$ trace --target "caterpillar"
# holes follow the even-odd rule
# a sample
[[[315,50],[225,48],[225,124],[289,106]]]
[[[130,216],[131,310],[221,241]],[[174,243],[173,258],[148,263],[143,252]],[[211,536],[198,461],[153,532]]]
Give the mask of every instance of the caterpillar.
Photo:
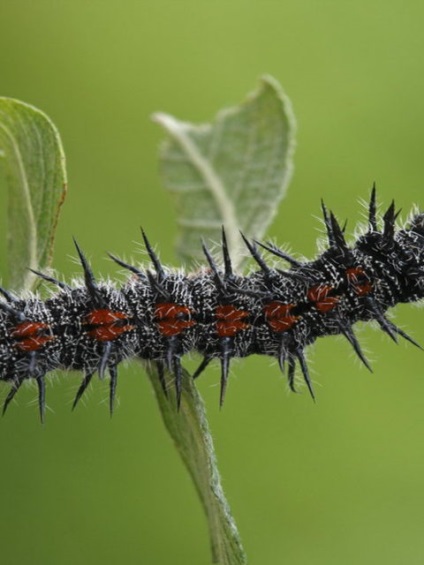
[[[82,371],[83,378],[73,404],[74,409],[96,372],[103,379],[108,372],[110,381],[109,410],[113,412],[118,376],[117,367],[123,360],[136,357],[155,364],[165,394],[165,370],[174,375],[177,405],[181,404],[183,372],[181,359],[184,354],[195,351],[204,357],[192,377],[197,378],[215,358],[221,363],[220,404],[224,402],[231,358],[257,354],[266,355],[277,359],[291,389],[295,391],[295,373],[298,366],[312,398],[314,394],[304,350],[319,337],[341,334],[346,338],[361,361],[371,370],[353,330],[356,321],[375,321],[396,342],[399,335],[420,348],[419,344],[385,316],[386,311],[398,303],[415,302],[424,297],[424,213],[416,213],[405,228],[396,228],[397,211],[393,200],[381,220],[377,213],[376,190],[374,185],[368,207],[368,229],[350,245],[346,242],[344,231],[334,214],[321,203],[328,244],[326,250],[312,261],[300,261],[274,245],[252,241],[240,234],[258,268],[244,276],[234,272],[224,229],[222,233],[223,268],[218,266],[206,244],[202,245],[208,268],[187,274],[164,267],[144,233],[143,241],[154,269],[143,269],[109,255],[117,264],[131,272],[132,276],[120,289],[109,283],[97,281],[81,248],[74,242],[84,274],[84,284],[75,288],[45,273],[34,271],[41,278],[57,287],[57,292],[43,301],[37,293],[22,297],[0,287],[0,380],[12,384],[3,404],[3,414],[25,380],[33,379],[37,382],[40,418],[45,419],[45,375],[57,369]],[[260,248],[290,265],[285,269],[267,264]]]

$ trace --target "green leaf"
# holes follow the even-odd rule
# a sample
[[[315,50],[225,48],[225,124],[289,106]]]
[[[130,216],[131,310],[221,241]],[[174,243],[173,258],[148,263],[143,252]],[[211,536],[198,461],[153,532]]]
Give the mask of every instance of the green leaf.
[[[291,177],[295,122],[289,101],[276,81],[269,76],[261,80],[260,87],[239,106],[220,112],[213,123],[200,126],[184,123],[166,114],[156,114],[153,119],[163,126],[169,136],[162,148],[161,167],[167,188],[175,193],[178,211],[178,223],[181,229],[178,251],[187,262],[194,262],[201,257],[201,237],[218,242],[221,237],[221,227],[224,223],[233,261],[237,268],[241,266],[245,254],[239,232],[240,228],[249,237],[260,238],[270,223]],[[149,375],[155,390],[165,424],[194,482],[207,516],[214,562],[224,565],[240,565],[247,562],[237,529],[222,488],[211,436],[203,403],[189,374],[185,372],[183,381],[184,389],[181,410],[179,414],[174,399],[167,401],[162,391],[157,375],[150,371]],[[168,383],[173,378],[167,375]]]
[[[15,289],[29,289],[34,286],[35,276],[29,269],[44,269],[50,264],[54,237],[60,207],[65,197],[66,189],[66,181],[65,158],[59,134],[55,126],[45,114],[28,104],[10,98],[0,98],[0,165],[8,186],[8,243],[9,285]]]
[[[179,412],[176,405],[175,396],[171,394],[174,378],[167,373],[166,378],[166,385],[170,391],[167,399],[164,394],[158,376],[154,371],[150,370],[149,376],[155,391],[165,425],[178,451],[192,478],[197,490],[207,517],[210,535],[213,562],[225,565],[244,565],[247,561],[240,540],[237,528],[231,513],[222,488],[214,450],[213,443],[207,420],[203,402],[190,375],[185,370],[183,377],[183,393],[181,406]]]
[[[225,227],[229,246],[235,265],[241,266],[245,250],[238,230],[242,230],[248,237],[261,238],[274,216],[279,202],[284,195],[293,170],[292,162],[295,122],[290,102],[275,79],[271,77],[263,77],[258,88],[240,105],[220,112],[212,124],[196,125],[182,122],[167,114],[159,113],[152,117],[169,133],[169,138],[163,145],[161,157],[161,167],[166,187],[175,194],[180,235],[178,250],[183,259],[189,262],[201,258],[200,238],[219,242],[222,223]]]

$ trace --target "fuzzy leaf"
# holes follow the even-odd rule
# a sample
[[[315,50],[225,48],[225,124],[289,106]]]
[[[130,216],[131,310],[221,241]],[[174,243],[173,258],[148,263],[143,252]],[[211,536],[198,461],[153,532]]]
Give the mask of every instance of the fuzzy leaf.
[[[185,261],[192,262],[201,258],[200,238],[219,242],[221,226],[225,226],[229,245],[236,266],[240,266],[246,253],[239,234],[240,229],[249,237],[261,238],[274,216],[279,202],[284,195],[292,173],[295,122],[290,102],[275,79],[271,77],[263,77],[257,90],[238,106],[221,111],[212,124],[196,125],[182,122],[169,115],[161,113],[155,114],[153,119],[165,129],[169,136],[162,149],[161,167],[166,187],[175,194],[177,207],[177,221],[180,227],[178,251]]]
[[[66,191],[66,181],[65,158],[59,134],[55,126],[46,115],[34,107],[16,100],[7,98],[0,98],[0,164],[9,191],[8,206],[8,245],[9,285],[15,289],[29,289],[34,286],[35,276],[28,269],[43,269],[48,266],[51,258],[54,236],[60,207],[64,199]]]

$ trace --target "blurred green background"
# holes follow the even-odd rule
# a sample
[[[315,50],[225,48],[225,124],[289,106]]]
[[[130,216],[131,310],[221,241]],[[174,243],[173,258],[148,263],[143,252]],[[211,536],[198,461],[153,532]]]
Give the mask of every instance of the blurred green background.
[[[314,255],[321,196],[353,230],[364,214],[358,200],[367,198],[374,179],[386,206],[394,196],[406,215],[413,203],[423,206],[424,44],[424,5],[417,1],[204,1],[3,1],[0,5],[0,94],[24,100],[47,112],[61,131],[68,160],[69,193],[59,225],[54,266],[69,279],[77,272],[71,236],[75,235],[102,276],[118,277],[115,267],[105,257],[106,249],[127,258],[139,256],[139,227],[141,223],[167,263],[178,264],[173,251],[175,227],[171,200],[162,188],[157,169],[157,150],[163,133],[148,118],[154,111],[165,111],[189,121],[208,121],[219,108],[240,102],[265,71],[277,77],[291,98],[299,125],[295,176],[269,235],[307,256]],[[424,357],[422,351],[403,343],[396,347],[378,332],[364,327],[359,335],[373,363],[373,375],[360,366],[343,340],[328,337],[309,352],[318,400],[315,406],[305,394],[291,395],[276,365],[263,357],[235,363],[224,409],[218,409],[218,371],[211,369],[198,384],[207,406],[224,482],[251,565],[422,564],[424,559]],[[1,562],[9,564],[114,564],[207,565],[210,561],[206,523],[192,485],[165,431],[148,380],[138,365],[122,368],[119,386],[120,405],[111,421],[107,410],[107,384],[96,382],[85,404],[71,415],[70,404],[81,377],[63,374],[49,380],[47,424],[39,425],[34,388],[26,386],[0,425],[0,501]],[[397,308],[396,320],[424,344],[423,313],[407,305]],[[5,234],[4,193],[2,197],[2,230]],[[4,266],[4,234],[0,248]]]

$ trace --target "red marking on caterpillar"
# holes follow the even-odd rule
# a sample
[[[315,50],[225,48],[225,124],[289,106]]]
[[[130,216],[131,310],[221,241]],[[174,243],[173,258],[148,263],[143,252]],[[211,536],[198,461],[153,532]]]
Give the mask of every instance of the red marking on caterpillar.
[[[265,305],[263,309],[269,326],[275,332],[285,332],[295,325],[300,318],[300,316],[293,315],[291,312],[296,306],[295,304],[286,304],[276,301],[270,303]]]
[[[248,328],[250,325],[242,320],[249,317],[249,313],[245,311],[228,304],[229,305],[221,305],[217,307],[215,311],[216,323],[216,329],[219,337],[223,338],[226,337],[234,337],[239,332]]]
[[[313,391],[304,351],[320,337],[339,334],[345,337],[366,367],[371,368],[353,331],[356,321],[376,321],[384,332],[395,341],[401,336],[417,346],[415,341],[386,317],[385,311],[399,303],[419,301],[424,298],[424,213],[416,214],[406,227],[396,228],[397,213],[393,202],[379,221],[377,217],[376,193],[374,187],[369,205],[368,229],[350,244],[334,215],[322,207],[328,242],[328,248],[313,260],[301,262],[277,247],[260,244],[270,253],[289,265],[286,271],[282,265],[269,265],[254,243],[241,236],[259,268],[244,276],[234,274],[224,231],[222,241],[224,269],[220,268],[205,245],[202,246],[209,268],[185,275],[163,267],[143,232],[143,238],[155,272],[142,269],[112,257],[118,264],[131,272],[132,276],[120,289],[109,283],[98,283],[81,249],[76,245],[84,274],[84,284],[74,288],[47,275],[39,274],[46,281],[57,285],[58,292],[45,301],[36,294],[24,299],[0,288],[0,378],[12,385],[4,404],[4,411],[25,379],[34,379],[38,385],[40,414],[43,418],[45,399],[45,375],[57,369],[77,370],[84,374],[74,404],[78,402],[96,372],[102,377],[110,373],[110,408],[112,412],[117,382],[117,367],[124,359],[139,358],[157,365],[160,382],[165,386],[163,377],[165,368],[174,374],[178,407],[181,401],[183,374],[181,360],[184,354],[196,352],[204,357],[193,377],[198,377],[213,359],[219,360],[221,367],[220,404],[224,400],[231,358],[257,354],[275,357],[287,375],[290,388],[295,389],[295,372],[298,365],[312,397]]]
[[[307,297],[310,302],[314,303],[315,308],[322,313],[328,312],[336,306],[341,299],[337,296],[330,296],[330,294],[334,289],[334,287],[327,285],[322,284],[312,287],[308,290]]]
[[[346,270],[346,274],[349,281],[353,286],[356,293],[360,296],[365,296],[372,291],[372,284],[362,267],[354,267]]]
[[[98,341],[110,341],[114,340],[124,333],[133,330],[135,326],[127,323],[127,316],[121,312],[115,312],[105,309],[97,309],[89,313],[85,318],[84,324],[94,327],[86,330],[88,335]]]
[[[169,337],[175,336],[181,333],[186,329],[192,327],[196,322],[191,319],[191,312],[188,307],[171,303],[160,303],[155,306],[155,317],[162,336]]]
[[[11,336],[14,338],[16,347],[25,352],[31,352],[39,350],[48,342],[54,339],[54,337],[46,334],[49,329],[49,327],[46,323],[25,321],[17,325],[11,332]]]

